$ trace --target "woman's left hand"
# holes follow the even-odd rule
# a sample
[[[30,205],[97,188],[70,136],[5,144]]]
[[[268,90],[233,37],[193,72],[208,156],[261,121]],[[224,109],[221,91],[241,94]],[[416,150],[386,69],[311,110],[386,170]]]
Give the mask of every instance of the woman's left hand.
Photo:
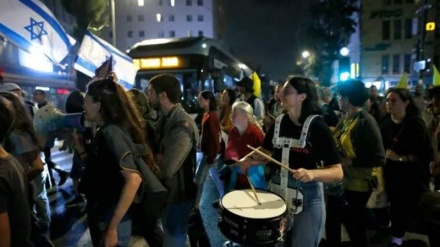
[[[293,177],[297,180],[303,182],[308,182],[313,181],[314,177],[314,173],[313,170],[309,170],[301,168],[300,168],[293,172],[292,173]]]
[[[394,161],[398,161],[399,157],[395,152],[389,149],[387,150],[386,151],[385,156],[386,158],[391,160]]]
[[[118,238],[116,229],[114,230],[107,230],[104,235],[103,239],[104,245],[102,246],[107,247],[116,247],[118,244]]]

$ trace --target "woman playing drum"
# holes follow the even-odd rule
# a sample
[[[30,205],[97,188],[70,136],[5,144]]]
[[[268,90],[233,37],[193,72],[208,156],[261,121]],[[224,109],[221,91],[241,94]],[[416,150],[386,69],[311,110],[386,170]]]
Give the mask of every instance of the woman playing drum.
[[[300,137],[307,118],[311,115],[320,114],[316,87],[310,79],[299,77],[292,77],[285,83],[281,92],[281,105],[288,113],[278,117],[267,133],[260,150],[270,155],[277,160],[286,162],[293,171],[289,172],[288,181],[289,189],[294,187],[302,191],[304,198],[302,205],[303,211],[295,215],[291,230],[292,234],[291,239],[287,239],[286,246],[317,247],[323,231],[325,214],[322,182],[334,182],[342,180],[343,174],[337,149],[328,127],[322,118],[317,117],[310,124],[306,146],[295,145]],[[253,154],[240,161],[244,172],[251,165],[260,164],[265,161],[261,155]],[[283,173],[284,168],[268,163],[273,173],[273,181]],[[284,145],[280,145],[278,140],[284,140]],[[322,169],[317,168],[319,164],[324,164]]]

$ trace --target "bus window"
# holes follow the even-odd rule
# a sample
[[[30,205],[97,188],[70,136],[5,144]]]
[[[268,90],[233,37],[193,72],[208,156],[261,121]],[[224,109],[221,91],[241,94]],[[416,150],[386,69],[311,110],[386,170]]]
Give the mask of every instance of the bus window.
[[[225,74],[223,78],[224,85],[226,88],[230,88],[231,89],[235,88],[235,84],[233,78],[230,76],[226,74]]]
[[[182,94],[182,104],[187,111],[191,113],[194,112],[194,109],[197,109],[197,97],[200,90],[198,81],[197,80],[197,73],[189,71],[185,72],[171,73],[176,76],[180,82],[180,87]],[[160,72],[152,73],[141,71],[137,74],[137,79],[141,90],[145,90],[149,83],[149,80],[155,76],[161,74]]]
[[[210,78],[212,77],[210,76],[207,78],[206,78],[203,85],[204,85],[203,90],[212,91],[214,91],[214,79]]]

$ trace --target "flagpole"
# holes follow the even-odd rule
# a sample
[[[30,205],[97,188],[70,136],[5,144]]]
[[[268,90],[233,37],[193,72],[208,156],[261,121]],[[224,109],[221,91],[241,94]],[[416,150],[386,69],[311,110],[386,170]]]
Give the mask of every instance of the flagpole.
[[[111,2],[111,7],[112,29],[112,45],[116,47],[116,29],[115,18],[116,20],[115,15],[115,0],[110,0]]]

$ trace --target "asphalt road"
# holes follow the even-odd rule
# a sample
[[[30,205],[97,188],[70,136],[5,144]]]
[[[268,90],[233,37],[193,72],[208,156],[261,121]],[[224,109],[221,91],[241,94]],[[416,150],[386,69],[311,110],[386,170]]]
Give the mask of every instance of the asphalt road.
[[[48,191],[52,213],[51,238],[55,246],[66,247],[72,247],[76,246],[87,247],[92,247],[90,237],[87,226],[85,208],[69,208],[65,207],[66,203],[74,198],[72,180],[70,179],[62,186],[53,188]],[[212,247],[221,247],[227,239],[222,235],[217,226],[218,216],[218,212],[212,207],[211,202],[218,198],[218,194],[212,179],[208,176],[205,185],[201,201],[201,206],[200,210],[204,221],[205,228],[209,237],[210,241]],[[53,161],[66,170],[71,170],[72,154],[64,151],[62,152],[58,151],[59,146],[55,146],[52,152]],[[428,246],[427,236],[410,233],[405,235],[405,240],[410,240],[408,247],[424,246]],[[147,246],[146,242],[141,238],[137,237],[133,237],[132,242],[132,246],[140,247]],[[373,245],[370,247],[386,247],[390,239],[384,239],[381,243]],[[347,241],[348,237],[344,229],[341,234],[343,240]],[[55,172],[55,178],[57,182],[59,178]],[[369,232],[371,237],[375,232]],[[415,239],[417,244],[413,244]]]

